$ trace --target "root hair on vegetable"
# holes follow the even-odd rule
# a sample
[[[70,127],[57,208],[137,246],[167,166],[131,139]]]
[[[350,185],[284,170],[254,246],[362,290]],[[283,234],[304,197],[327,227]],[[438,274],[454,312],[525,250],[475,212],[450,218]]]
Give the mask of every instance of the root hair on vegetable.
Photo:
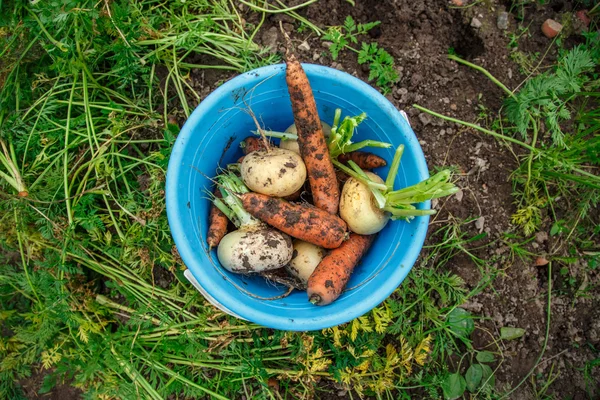
[[[290,295],[294,288],[288,286],[286,291],[278,295],[271,297],[262,297],[250,292],[242,287],[232,280],[223,272],[222,268],[219,263],[214,261],[213,254],[213,249],[209,249],[207,245],[206,239],[203,234],[203,226],[202,221],[200,217],[198,217],[198,223],[199,231],[198,236],[203,249],[209,260],[211,264],[215,269],[222,277],[226,281],[238,290],[243,293],[250,297],[260,300],[267,301],[271,301],[281,299],[286,297]]]
[[[259,300],[268,301],[276,300],[284,298],[288,296],[292,292],[294,288],[288,286],[286,291],[282,294],[271,297],[262,297],[250,292],[239,285],[228,277],[223,271],[220,265],[214,260],[212,252],[206,251],[209,259],[212,265],[215,269],[223,278],[226,281],[236,288],[238,290],[248,296]]]

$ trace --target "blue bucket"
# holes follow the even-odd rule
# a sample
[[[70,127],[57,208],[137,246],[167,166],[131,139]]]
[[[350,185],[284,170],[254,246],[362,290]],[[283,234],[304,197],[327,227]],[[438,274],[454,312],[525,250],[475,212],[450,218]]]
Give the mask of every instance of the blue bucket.
[[[426,235],[429,217],[417,217],[409,223],[402,221],[390,221],[380,233],[353,273],[346,290],[338,300],[327,306],[315,306],[309,303],[305,292],[293,291],[289,296],[274,300],[268,299],[284,294],[287,288],[270,283],[261,277],[245,276],[229,273],[220,266],[215,251],[209,252],[206,242],[208,216],[211,205],[205,192],[213,187],[209,178],[217,174],[217,168],[236,161],[242,154],[239,143],[256,129],[253,119],[243,110],[249,106],[266,129],[282,131],[294,122],[285,79],[285,65],[279,64],[256,69],[238,76],[219,87],[196,108],[183,127],[174,146],[169,163],[166,184],[166,200],[168,219],[174,240],[183,261],[202,290],[220,308],[239,317],[270,328],[299,331],[319,330],[347,322],[368,312],[387,298],[406,277],[418,257]],[[336,108],[342,108],[342,116],[354,116],[366,111],[368,117],[358,128],[355,141],[371,139],[392,143],[394,147],[389,149],[368,149],[391,162],[395,148],[404,143],[405,150],[394,188],[407,187],[429,177],[427,165],[420,145],[406,118],[380,93],[364,82],[346,73],[323,66],[303,64],[311,84],[321,119],[331,125]],[[375,171],[384,178],[388,171],[387,167]],[[429,202],[423,202],[420,207],[429,209]]]

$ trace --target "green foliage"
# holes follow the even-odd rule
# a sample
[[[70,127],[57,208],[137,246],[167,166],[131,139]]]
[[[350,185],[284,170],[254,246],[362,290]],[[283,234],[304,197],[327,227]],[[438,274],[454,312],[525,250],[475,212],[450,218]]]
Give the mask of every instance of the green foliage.
[[[442,384],[443,394],[444,392],[444,398],[448,400],[452,400],[457,399],[461,397],[465,391],[467,384],[464,377],[458,373],[448,375]]]
[[[389,93],[393,84],[398,81],[399,77],[397,72],[394,67],[394,59],[386,50],[378,47],[377,43],[366,44],[364,41],[358,55],[358,60],[359,64],[363,64],[368,63],[370,71],[369,76],[369,80],[374,80],[379,87],[382,88],[384,93]]]
[[[449,329],[455,334],[459,337],[464,338],[469,338],[474,329],[474,323],[471,314],[467,311],[459,307],[457,307],[449,313],[447,318]]]
[[[525,334],[525,330],[521,328],[505,327],[501,327],[500,330],[500,338],[503,340],[512,340],[517,339],[521,337]]]
[[[322,40],[327,41],[331,41],[330,51],[333,59],[337,60],[340,51],[352,44],[358,44],[357,36],[366,34],[367,32],[380,24],[380,22],[378,21],[365,24],[356,24],[354,20],[351,16],[347,16],[342,26],[330,26],[324,35],[323,34]]]
[[[595,66],[590,52],[579,45],[566,54],[559,63],[554,73],[545,73],[537,76],[527,81],[522,89],[513,97],[509,97],[506,101],[506,112],[509,122],[515,125],[518,132],[526,139],[537,120],[544,119],[553,141],[558,147],[566,147],[564,135],[559,123],[572,118],[567,106],[568,99],[581,91],[590,79],[587,75]]]
[[[359,43],[357,36],[366,34],[369,31],[380,24],[380,21],[364,24],[356,24],[354,20],[351,16],[347,16],[343,25],[329,27],[321,39],[332,43],[329,49],[333,59],[336,60],[343,49],[348,48],[358,53],[358,64],[369,64],[369,81],[375,81],[375,84],[381,88],[384,94],[389,93],[392,85],[398,81],[399,77],[394,67],[394,58],[384,49],[379,47],[377,43],[373,42],[369,43],[362,41],[360,50],[356,50],[353,46]]]

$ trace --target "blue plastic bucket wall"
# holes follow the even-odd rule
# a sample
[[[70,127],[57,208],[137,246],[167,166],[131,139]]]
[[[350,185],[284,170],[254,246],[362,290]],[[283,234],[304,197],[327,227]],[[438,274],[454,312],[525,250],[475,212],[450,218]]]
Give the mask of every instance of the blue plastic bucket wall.
[[[379,234],[368,253],[361,260],[341,297],[331,305],[319,307],[309,303],[305,292],[294,291],[287,297],[276,300],[265,300],[283,294],[287,288],[266,282],[263,278],[238,275],[227,272],[219,265],[215,250],[209,252],[206,242],[207,224],[210,205],[206,192],[213,186],[209,178],[217,174],[217,168],[236,161],[242,154],[239,144],[256,127],[252,119],[244,110],[249,106],[266,129],[282,131],[294,122],[285,79],[285,66],[280,64],[261,68],[240,75],[224,84],[207,97],[194,111],[183,127],[173,148],[167,174],[166,195],[168,218],[174,240],[183,261],[200,285],[223,307],[244,318],[261,325],[277,329],[303,331],[322,329],[344,323],[364,314],[386,299],[406,277],[415,262],[424,242],[429,217],[417,217],[409,223],[402,221],[391,221]],[[373,139],[393,143],[394,149],[368,149],[391,162],[395,147],[404,143],[405,149],[395,187],[400,188],[415,184],[429,176],[425,158],[415,135],[407,122],[388,100],[370,86],[349,74],[322,66],[303,64],[312,86],[320,118],[331,125],[336,108],[341,108],[343,116],[354,116],[366,111],[368,118],[359,126],[355,140]],[[387,167],[375,171],[385,178],[388,171]],[[429,208],[429,202],[420,204],[422,208]]]

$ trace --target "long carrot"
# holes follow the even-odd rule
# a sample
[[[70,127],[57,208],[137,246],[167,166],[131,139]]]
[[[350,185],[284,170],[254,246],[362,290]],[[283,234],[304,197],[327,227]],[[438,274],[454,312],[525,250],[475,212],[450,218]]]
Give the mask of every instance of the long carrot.
[[[331,249],[339,247],[346,237],[346,223],[340,218],[325,211],[306,204],[293,204],[281,199],[255,193],[245,193],[240,195],[245,210],[255,217],[289,235],[324,248]]]
[[[288,51],[286,55],[286,80],[296,127],[300,152],[306,166],[310,185],[315,206],[332,214],[337,214],[338,210],[340,193],[334,169],[323,132],[314,97],[307,77],[302,67],[294,54]]]
[[[344,242],[341,246],[333,250],[326,256],[321,261],[308,280],[308,287],[307,292],[310,302],[316,305],[328,305],[339,297],[346,285],[357,263],[369,248],[374,238],[374,235],[365,236],[352,233],[348,240]]]
[[[210,249],[214,248],[218,246],[221,240],[227,232],[228,223],[228,219],[226,215],[216,206],[212,204],[209,216],[209,225],[207,237],[207,242]],[[213,193],[217,198],[222,198],[222,195],[220,191],[217,186]]]
[[[387,164],[386,160],[372,153],[357,151],[339,155],[338,157],[338,161],[344,163],[350,160],[354,162],[362,169],[370,170],[372,169],[386,166]]]
[[[252,152],[260,150],[266,150],[265,144],[260,138],[256,137],[249,136],[241,142],[242,151],[246,155]]]

